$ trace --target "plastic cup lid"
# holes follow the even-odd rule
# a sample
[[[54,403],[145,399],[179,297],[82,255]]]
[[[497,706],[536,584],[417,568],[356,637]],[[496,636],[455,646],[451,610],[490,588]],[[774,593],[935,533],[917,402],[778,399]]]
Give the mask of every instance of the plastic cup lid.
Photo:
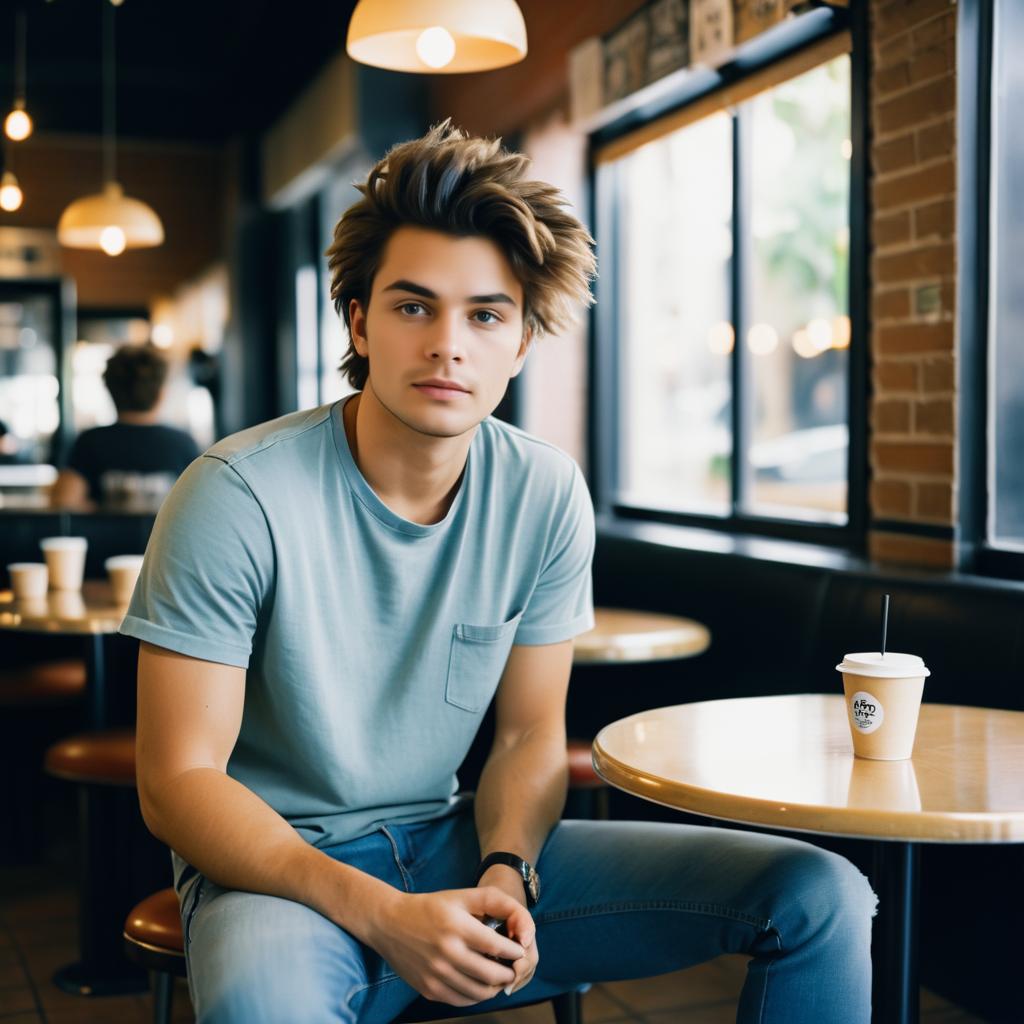
[[[48,566],[43,562],[16,562],[7,565],[8,571],[29,570],[46,570]]]
[[[140,555],[116,555],[106,559],[104,564],[106,569],[119,568],[136,568],[141,566],[143,562],[144,556]]]
[[[50,549],[58,550],[61,549],[84,549],[88,546],[86,537],[65,536],[44,538],[40,540],[40,546],[44,551]]]
[[[930,672],[920,657],[915,655],[888,651],[884,656],[879,652],[862,652],[845,655],[843,662],[835,667],[840,672],[880,678],[917,678],[930,676]]]

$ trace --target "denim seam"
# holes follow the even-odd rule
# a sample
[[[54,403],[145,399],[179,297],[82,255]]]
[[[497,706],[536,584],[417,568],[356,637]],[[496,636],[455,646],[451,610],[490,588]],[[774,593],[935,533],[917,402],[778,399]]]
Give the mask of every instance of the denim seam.
[[[391,973],[373,982],[369,982],[357,987],[350,992],[346,999],[347,1009],[352,1010],[352,1001],[358,996],[365,992],[393,981],[398,980],[399,976],[397,974]]]
[[[758,1021],[764,1021],[765,1008],[770,970],[774,963],[774,959],[769,959],[765,969],[764,978],[762,989],[761,1001],[758,1014]],[[781,954],[783,946],[780,931],[772,923],[771,919],[768,920],[768,927],[764,930],[774,932],[778,950]]]
[[[202,889],[206,881],[204,877],[200,874],[194,886],[195,891],[192,900],[190,908],[187,915],[184,930],[184,947],[186,951],[189,948],[190,942],[190,934],[192,922],[197,908]]]
[[[412,880],[410,876],[402,862],[397,843],[394,837],[386,826],[381,826],[381,831],[387,838],[391,846],[395,863],[402,877],[406,892],[412,892]]]
[[[722,917],[752,926],[761,931],[767,931],[771,926],[771,919],[763,919],[718,905],[685,901],[663,900],[665,901],[642,901],[623,903],[612,903],[573,908],[553,913],[543,913],[534,915],[537,924],[576,919],[604,913],[628,913],[638,911],[659,910],[680,911]]]

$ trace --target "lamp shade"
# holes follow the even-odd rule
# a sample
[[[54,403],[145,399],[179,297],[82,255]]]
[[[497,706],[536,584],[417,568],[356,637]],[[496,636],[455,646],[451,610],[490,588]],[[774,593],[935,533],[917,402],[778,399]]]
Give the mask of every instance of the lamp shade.
[[[125,196],[122,187],[115,182],[108,182],[102,193],[85,196],[72,202],[64,211],[58,224],[58,241],[66,247],[93,249],[109,249],[100,239],[106,231],[114,227],[123,233],[124,248],[138,248],[158,246],[164,241],[164,230],[158,215],[144,202]]]
[[[527,52],[526,28],[522,13],[514,0],[359,0],[350,20],[346,48],[350,57],[361,63],[397,71],[421,73],[457,73],[487,71],[522,61]]]

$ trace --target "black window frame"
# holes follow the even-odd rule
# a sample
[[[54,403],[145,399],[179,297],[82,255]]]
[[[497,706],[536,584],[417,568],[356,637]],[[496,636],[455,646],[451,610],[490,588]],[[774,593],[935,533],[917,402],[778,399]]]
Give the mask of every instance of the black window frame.
[[[987,575],[1024,579],[1024,553],[991,545],[988,530],[991,496],[988,487],[989,437],[988,433],[990,340],[989,291],[990,287],[992,100],[994,52],[995,0],[965,0],[959,5],[957,30],[958,108],[960,119],[957,156],[959,189],[957,207],[959,277],[957,297],[960,349],[957,365],[957,393],[960,397],[958,450],[960,471],[958,510],[958,535],[961,568]]]
[[[615,518],[661,522],[737,534],[758,535],[838,547],[860,555],[866,551],[867,509],[867,410],[869,391],[867,348],[869,335],[868,172],[869,52],[865,5],[853,4],[849,10],[822,7],[786,21],[739,48],[733,60],[717,69],[692,71],[674,93],[638,107],[590,135],[588,149],[590,220],[601,247],[600,300],[591,312],[588,440],[591,489],[599,515]],[[730,513],[722,516],[625,505],[617,500],[618,424],[620,420],[617,286],[620,249],[616,235],[615,189],[606,186],[614,165],[597,173],[597,152],[607,144],[659,118],[690,106],[780,61],[848,30],[851,35],[851,122],[849,308],[851,324],[848,391],[849,429],[847,523],[832,524],[738,511],[743,489],[742,469],[734,453],[751,426],[743,421],[745,402],[732,401],[733,419],[732,495]],[[734,205],[731,314],[736,337],[743,336],[742,246],[736,244],[746,218],[743,171],[737,137],[744,129],[742,116],[733,116],[733,177]],[[745,370],[741,345],[735,345],[731,365],[733,396]]]

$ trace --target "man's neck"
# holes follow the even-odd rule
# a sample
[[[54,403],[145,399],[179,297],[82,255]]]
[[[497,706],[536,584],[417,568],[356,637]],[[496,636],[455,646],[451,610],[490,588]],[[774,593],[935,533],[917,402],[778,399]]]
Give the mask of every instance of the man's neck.
[[[151,425],[157,423],[159,419],[159,411],[155,409],[144,412],[134,411],[119,412],[117,418],[117,422],[122,423],[136,425]]]
[[[367,384],[366,389],[345,403],[343,418],[350,451],[364,479],[381,500],[395,513],[410,521],[426,525],[438,522],[446,516],[458,490],[475,429],[455,437],[437,437],[417,432],[398,419],[382,405]]]

